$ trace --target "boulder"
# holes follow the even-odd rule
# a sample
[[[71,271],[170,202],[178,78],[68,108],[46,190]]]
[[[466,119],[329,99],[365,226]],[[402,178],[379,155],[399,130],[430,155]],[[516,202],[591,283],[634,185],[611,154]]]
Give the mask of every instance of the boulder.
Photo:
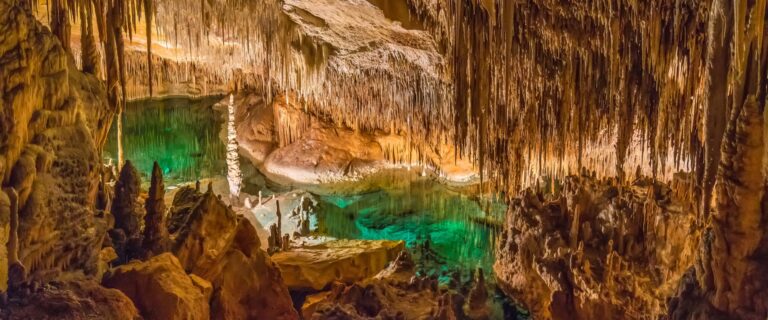
[[[274,254],[272,259],[280,269],[286,284],[290,290],[321,290],[327,287],[335,281],[350,283],[372,277],[381,271],[403,251],[405,242],[399,241],[336,240],[327,242],[313,245],[307,245]]]
[[[401,251],[396,260],[385,269],[374,277],[350,284],[334,282],[329,291],[314,294],[307,297],[302,308],[304,319],[458,319],[441,317],[447,314],[454,315],[464,313],[456,311],[464,308],[464,298],[460,293],[450,290],[438,289],[436,277],[422,277],[416,276],[413,262],[407,251]],[[465,319],[488,319],[469,316]]]
[[[194,279],[185,273],[177,258],[169,253],[164,253],[143,262],[133,261],[117,268],[105,276],[103,280],[104,286],[120,290],[130,298],[146,319],[161,319],[165,320],[178,319],[209,319],[209,302],[204,288],[211,286],[201,279]]]

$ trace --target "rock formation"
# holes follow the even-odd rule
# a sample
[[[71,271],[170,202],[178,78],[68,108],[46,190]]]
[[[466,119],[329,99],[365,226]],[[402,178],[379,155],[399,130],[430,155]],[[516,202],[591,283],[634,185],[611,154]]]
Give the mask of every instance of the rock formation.
[[[475,306],[465,305],[465,297],[459,292],[438,287],[436,278],[415,276],[415,265],[406,251],[401,251],[391,265],[374,277],[347,285],[338,282],[334,283],[329,291],[316,294],[308,297],[302,308],[304,319],[367,319],[372,318],[393,319],[488,319],[487,305],[475,299]],[[469,315],[465,314],[464,308],[472,311]],[[485,285],[478,282],[478,286]]]
[[[12,294],[7,304],[0,308],[0,318],[12,320],[41,319],[102,319],[131,320],[142,319],[132,300],[120,291],[115,289],[110,289],[100,286],[98,282],[76,275],[72,277],[59,279],[36,289],[29,288]]]
[[[106,275],[103,281],[105,287],[118,289],[131,299],[142,315],[146,320],[155,319],[209,319],[210,283],[205,280],[187,275],[176,257],[169,253],[164,253],[144,261],[134,261],[116,268]],[[202,290],[208,288],[207,293]]]
[[[696,208],[687,193],[692,182],[690,176],[679,175],[671,187],[645,178],[639,179],[629,186],[620,185],[614,180],[597,180],[589,176],[572,176],[567,178],[559,194],[543,197],[534,190],[529,190],[522,198],[513,200],[508,209],[506,221],[497,251],[497,261],[494,267],[499,282],[503,289],[522,302],[538,318],[573,319],[641,317],[666,314],[665,299],[675,294],[678,284],[686,271],[695,261],[699,238],[696,221]]]
[[[274,254],[272,259],[280,269],[286,285],[290,290],[323,290],[334,282],[351,283],[373,277],[386,267],[389,262],[394,260],[404,249],[404,242],[398,241],[335,240],[316,245],[306,245]]]
[[[112,204],[111,212],[114,217],[115,224],[113,229],[109,230],[110,237],[120,259],[120,263],[125,263],[134,258],[139,257],[142,249],[142,235],[141,230],[143,226],[145,213],[144,209],[139,201],[140,187],[140,180],[139,173],[130,161],[126,161],[121,170],[115,186],[115,197]]]
[[[213,295],[211,299],[211,319],[298,319],[297,315],[282,279],[280,272],[265,251],[261,249],[260,241],[253,226],[244,218],[238,216],[210,191],[203,194],[197,193],[194,189],[186,187],[178,191],[173,202],[172,214],[170,218],[172,234],[174,241],[172,253],[177,256],[184,270],[197,275],[211,283],[213,287]]]
[[[12,269],[24,271],[26,283],[47,283],[68,272],[77,271],[91,274],[96,271],[96,264],[108,224],[107,220],[94,211],[100,170],[99,145],[105,138],[100,135],[108,129],[113,111],[107,105],[104,85],[94,77],[78,72],[72,58],[53,35],[26,10],[14,2],[0,1],[0,80],[0,98],[3,106],[0,110],[0,173],[4,195],[0,199],[9,199],[8,193],[19,195],[13,200],[18,212],[10,217],[5,204],[0,205],[0,239],[5,249],[7,240],[18,258]],[[0,252],[0,291],[6,291],[6,272],[9,262],[6,250]],[[51,291],[35,292],[39,297],[58,293]],[[75,311],[87,315],[88,311]],[[14,276],[14,283],[20,279]]]
[[[144,227],[142,248],[148,256],[158,254],[168,250],[169,242],[168,233],[166,223],[166,207],[164,201],[165,191],[165,187],[163,183],[162,171],[158,163],[154,162],[153,167],[151,181],[147,199],[145,201],[145,206],[146,214],[144,218]]]

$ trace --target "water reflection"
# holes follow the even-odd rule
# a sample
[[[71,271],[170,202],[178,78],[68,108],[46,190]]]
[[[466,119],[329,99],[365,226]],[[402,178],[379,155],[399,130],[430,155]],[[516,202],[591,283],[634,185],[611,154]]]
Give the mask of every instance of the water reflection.
[[[491,223],[480,223],[484,221],[501,221],[507,206],[490,196],[479,197],[466,190],[455,190],[434,181],[406,171],[393,171],[377,175],[376,191],[356,194],[321,194],[319,208],[320,232],[339,238],[404,240],[415,256],[424,273],[446,277],[448,272],[458,270],[472,270],[480,266],[489,273],[494,260],[495,229]]]
[[[226,174],[226,148],[219,138],[221,126],[221,115],[210,107],[222,98],[220,97],[210,97],[200,99],[178,98],[170,98],[129,102],[125,107],[123,133],[124,153],[127,160],[131,160],[141,174],[143,183],[148,183],[153,161],[157,161],[163,170],[166,186]],[[114,125],[110,131],[104,154],[105,159],[117,159],[116,129]]]

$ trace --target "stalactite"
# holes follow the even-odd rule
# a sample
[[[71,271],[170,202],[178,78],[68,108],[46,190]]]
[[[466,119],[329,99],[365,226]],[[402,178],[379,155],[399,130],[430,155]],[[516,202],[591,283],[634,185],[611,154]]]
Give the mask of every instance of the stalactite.
[[[702,181],[698,183],[702,190],[701,201],[702,205],[700,209],[703,219],[707,219],[711,203],[711,196],[714,185],[716,172],[720,162],[721,144],[725,130],[725,124],[728,112],[726,100],[727,94],[727,85],[719,81],[727,78],[729,67],[729,47],[726,41],[732,37],[732,32],[730,28],[732,22],[724,19],[732,18],[731,8],[722,0],[715,0],[710,8],[707,38],[708,45],[707,50],[707,81],[706,86],[708,95],[704,111],[704,122],[703,126],[704,140],[703,162],[697,169],[702,171]]]
[[[92,23],[93,19],[93,11],[91,1],[86,1],[82,5],[80,11],[81,35],[81,49],[82,71],[99,76],[100,72],[99,68],[100,64],[100,58],[93,31],[93,27]]]
[[[147,57],[147,76],[149,95],[151,98],[153,94],[153,73],[152,50],[152,27],[153,5],[153,0],[144,0],[144,16],[146,25]]]
[[[66,5],[65,0],[49,0],[52,1],[51,12],[51,20],[50,24],[52,33],[58,38],[62,46],[67,52],[71,52],[71,43],[70,39],[71,35],[71,26],[68,15],[70,10]]]

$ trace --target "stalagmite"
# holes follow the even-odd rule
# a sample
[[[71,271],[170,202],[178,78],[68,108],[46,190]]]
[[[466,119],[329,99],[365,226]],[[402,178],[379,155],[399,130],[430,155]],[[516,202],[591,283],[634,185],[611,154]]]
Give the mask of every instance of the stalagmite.
[[[0,97],[0,174],[3,189],[14,189],[8,248],[13,280],[29,283],[29,294],[47,294],[67,287],[58,283],[63,272],[101,273],[109,267],[109,239],[123,263],[140,256],[143,220],[143,249],[155,253],[164,250],[164,185],[156,162],[143,216],[139,175],[126,158],[128,99],[183,93],[194,96],[229,93],[226,136],[227,176],[231,207],[221,206],[210,182],[205,196],[186,187],[179,198],[195,205],[175,207],[174,239],[185,238],[193,220],[214,228],[226,220],[225,248],[197,251],[211,235],[200,231],[185,252],[202,259],[180,258],[188,268],[222,261],[231,273],[210,271],[212,289],[202,301],[231,307],[221,287],[253,280],[249,288],[280,278],[280,272],[238,273],[269,257],[259,250],[256,231],[235,214],[243,185],[238,153],[247,149],[237,132],[264,129],[239,117],[254,110],[238,98],[251,89],[269,113],[267,152],[277,159],[278,149],[309,163],[307,171],[332,171],[323,162],[344,151],[315,134],[333,132],[339,145],[350,141],[340,131],[360,139],[373,167],[414,168],[413,176],[445,177],[463,161],[471,165],[481,181],[470,189],[481,196],[500,190],[508,208],[505,220],[486,223],[500,232],[496,249],[495,284],[530,310],[534,318],[705,317],[764,319],[768,316],[767,153],[766,105],[768,65],[766,0],[680,0],[674,1],[586,0],[404,0],[396,1],[308,0],[218,1],[180,0],[51,0],[37,17],[47,16],[49,32],[31,14],[44,8],[34,0],[0,1]],[[119,176],[110,206],[110,181],[99,180],[101,150],[114,120]],[[272,199],[276,205],[277,223],[268,226],[270,254],[293,246],[283,233],[282,214],[275,194],[264,200],[260,190],[256,206],[246,196],[245,206],[261,208]],[[464,317],[464,295],[449,291],[431,294],[438,301],[433,318]],[[302,200],[286,217],[302,236],[310,233],[310,215]],[[468,297],[469,311],[481,310],[488,296],[481,271]],[[343,176],[357,176],[366,157],[349,155],[338,160]],[[224,219],[204,221],[210,212],[189,212],[203,201]],[[346,294],[376,294],[384,291],[352,285]],[[401,5],[408,20],[393,17],[390,6]],[[249,308],[219,309],[241,312],[228,317],[247,318]],[[103,242],[110,219],[108,206],[116,222]],[[422,253],[430,259],[435,256],[426,241]],[[53,300],[65,306],[81,297]],[[458,290],[461,280],[454,277],[451,290]],[[366,221],[351,213],[350,220]]]
[[[470,310],[474,311],[482,309],[486,307],[486,302],[488,298],[488,294],[484,277],[483,270],[479,268],[476,272],[475,284],[473,288],[469,295],[469,306]]]
[[[112,205],[111,212],[114,217],[115,224],[110,233],[113,243],[122,263],[128,262],[133,258],[137,257],[141,250],[142,240],[141,227],[145,213],[138,201],[140,190],[140,182],[139,173],[130,161],[126,161],[121,171],[115,187],[115,197]]]
[[[152,46],[152,22],[154,6],[153,5],[154,0],[143,0],[144,10],[144,17],[146,25],[147,54],[147,73],[148,89],[149,97],[153,97],[153,77]]]
[[[239,156],[239,146],[237,140],[237,134],[235,124],[235,114],[234,95],[230,94],[229,98],[227,124],[227,178],[229,185],[229,191],[232,199],[239,199],[242,180],[242,174],[240,169]]]
[[[154,161],[150,186],[145,204],[146,215],[144,217],[144,227],[143,248],[147,257],[153,256],[159,254],[168,250],[168,232],[166,228],[166,207],[164,202],[165,190],[163,180],[162,171],[158,163]]]

